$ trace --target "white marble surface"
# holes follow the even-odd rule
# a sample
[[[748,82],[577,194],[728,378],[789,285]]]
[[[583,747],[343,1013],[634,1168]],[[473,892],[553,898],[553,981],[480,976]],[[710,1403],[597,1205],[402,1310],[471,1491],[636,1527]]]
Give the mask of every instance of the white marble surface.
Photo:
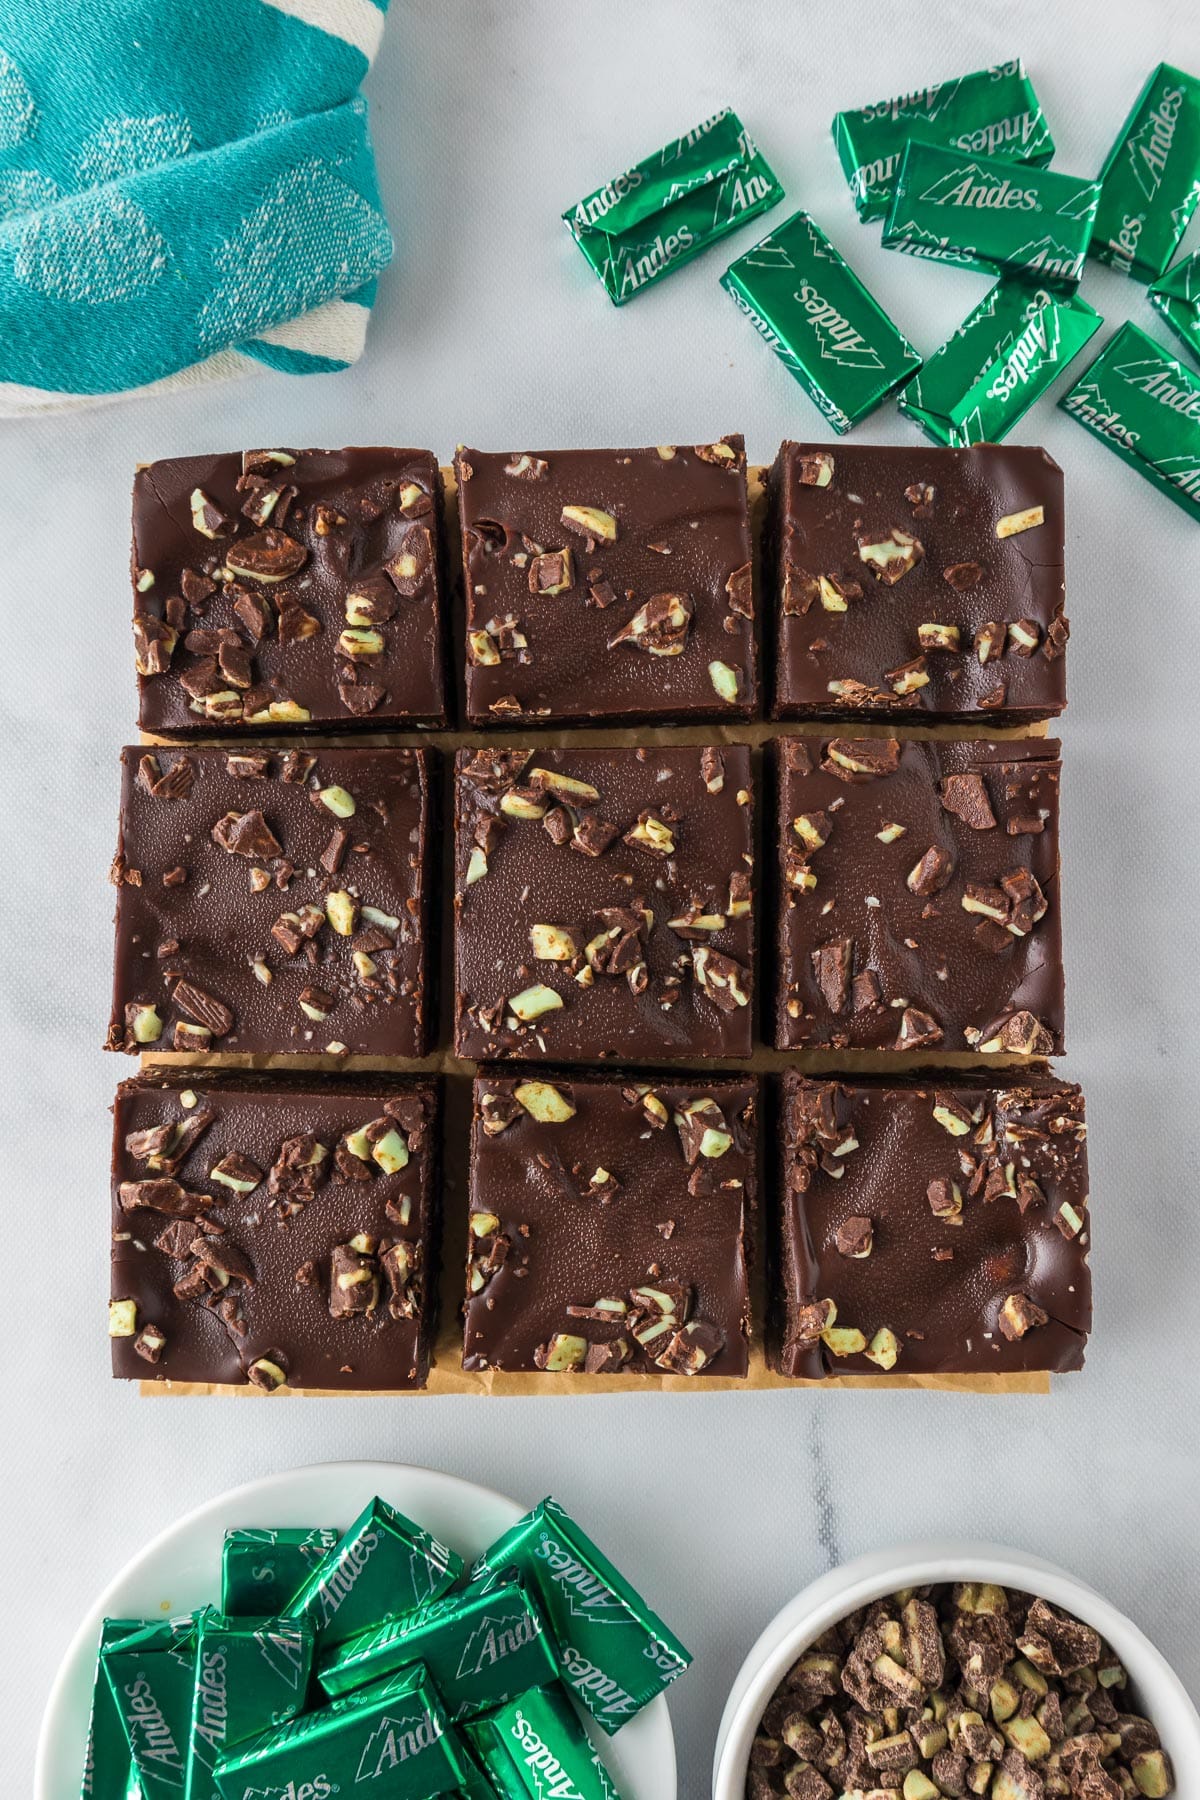
[[[1200,28],[1189,0],[1104,8],[1085,0],[751,5],[447,0],[440,7],[396,4],[371,88],[383,180],[399,242],[363,364],[350,374],[304,381],[269,376],[221,389],[0,429],[4,892],[0,971],[9,1045],[0,1093],[7,1220],[0,1429],[4,1438],[0,1769],[24,1793],[44,1690],[82,1606],[151,1530],[227,1485],[295,1463],[355,1455],[432,1462],[533,1501],[549,1490],[581,1513],[698,1654],[674,1701],[684,1800],[704,1796],[718,1715],[741,1654],[781,1602],[834,1560],[889,1540],[975,1532],[1055,1557],[1129,1609],[1200,1690],[1200,1577],[1195,1558],[1200,1441],[1195,1093],[1200,1053],[1194,692],[1200,659],[1197,527],[1045,401],[1016,435],[1046,444],[1068,472],[1072,704],[1065,732],[1065,930],[1071,1013],[1069,1072],[1086,1083],[1091,1108],[1097,1326],[1087,1372],[1044,1399],[980,1400],[905,1394],[738,1394],[531,1401],[149,1403],[107,1379],[107,1104],[123,1067],[100,1053],[108,1000],[116,747],[131,734],[133,691],[126,622],[127,494],[134,459],[268,441],[429,443],[445,457],[458,437],[497,447],[701,439],[742,428],[754,457],[769,458],[783,434],[822,436],[817,414],[716,285],[727,260],[769,226],[760,222],[616,312],[557,222],[563,205],[727,102],[736,105],[797,203],[812,209],[921,349],[932,350],[984,292],[984,279],[886,254],[854,217],[827,131],[835,110],[1020,53],[1028,60],[1067,171],[1093,171],[1151,66],[1163,57],[1200,70]],[[1089,264],[1085,292],[1113,325],[1127,315],[1155,328],[1139,288]],[[885,409],[858,431],[867,440],[910,441],[912,428]]]

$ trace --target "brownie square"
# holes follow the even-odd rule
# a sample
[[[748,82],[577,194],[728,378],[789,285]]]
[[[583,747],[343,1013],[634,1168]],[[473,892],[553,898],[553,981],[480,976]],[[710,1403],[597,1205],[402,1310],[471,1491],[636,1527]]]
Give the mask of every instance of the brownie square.
[[[437,1110],[436,1084],[387,1078],[242,1076],[193,1071],[161,1073],[121,1083],[114,1108],[113,1221],[110,1327],[115,1377],[258,1385],[366,1390],[425,1386],[436,1310],[438,1231],[434,1198]]]
[[[984,444],[962,449],[783,443],[770,477],[765,566],[773,613],[773,717],[852,717],[862,714],[1015,724],[1057,715],[1065,706],[1064,529],[1062,472],[1042,449]]]
[[[138,470],[133,493],[134,631],[141,729],[169,737],[304,729],[446,724],[439,534],[440,470],[429,451],[365,446],[340,450],[264,450],[158,461]]]
[[[818,1081],[790,1073],[783,1078],[779,1182],[769,1236],[771,1251],[768,1339],[769,1366],[790,1377],[819,1378],[831,1375],[997,1373],[1081,1368],[1091,1317],[1086,1129],[1080,1088],[1042,1075],[1008,1087],[949,1075],[918,1085],[882,1080]]]
[[[118,889],[113,1009],[107,1047],[129,1053],[173,1051],[421,1056],[428,1047],[434,959],[429,948],[430,753],[423,750],[367,748],[292,750],[151,749],[135,746],[123,750],[119,839],[111,877]]]
[[[467,1369],[745,1376],[750,1326],[747,1275],[756,1187],[756,1080],[688,1077],[641,1081],[532,1073],[510,1079],[488,1072],[475,1081],[470,1183],[470,1243],[465,1310],[464,1365]]]
[[[466,709],[470,722],[485,727],[530,721],[744,719],[757,715],[759,703],[753,618],[752,555],[743,438],[733,434],[712,445],[500,454],[461,448],[455,462],[462,530],[467,621]]]
[[[996,743],[812,737],[774,740],[779,909],[775,1002],[775,1041],[778,1048],[886,1049],[938,1056],[945,1051],[1059,1053],[1064,1046],[1064,985],[1061,955],[1058,826],[1060,773],[1059,744],[1051,739]]]
[[[752,1049],[754,924],[751,754],[744,745],[718,748],[692,746],[458,751],[455,834],[455,1044],[463,1057],[599,1061],[748,1055]]]

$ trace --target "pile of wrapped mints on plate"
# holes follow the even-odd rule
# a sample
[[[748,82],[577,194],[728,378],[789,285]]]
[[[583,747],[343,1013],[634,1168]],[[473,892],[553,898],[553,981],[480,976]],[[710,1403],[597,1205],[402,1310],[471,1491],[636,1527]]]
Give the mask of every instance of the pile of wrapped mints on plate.
[[[224,1543],[220,1607],[161,1621],[107,1619],[99,1648],[83,1792],[93,1800],[324,1800],[338,1792],[385,1792],[390,1800],[527,1800],[560,1792],[577,1800],[620,1800],[584,1729],[578,1707],[611,1736],[685,1671],[691,1656],[562,1508],[549,1498],[511,1528],[471,1566],[419,1525],[376,1497],[343,1535],[332,1529],[230,1530]]]
[[[1152,72],[1094,181],[1048,170],[1056,145],[1020,58],[980,71],[835,116],[832,133],[859,220],[883,219],[882,247],[998,278],[948,341],[924,361],[810,215],[801,210],[729,265],[721,283],[838,432],[848,431],[890,396],[939,445],[999,442],[1090,341],[1104,319],[1077,294],[1089,256],[1147,286],[1150,300],[1189,351],[1200,360],[1200,252],[1168,268],[1200,199],[1200,78],[1163,63]],[[562,216],[615,304],[622,303],[784,197],[784,189],[732,110],[725,110],[585,197]],[[1120,327],[1059,405],[1192,515],[1200,519],[1200,379],[1133,322]]]

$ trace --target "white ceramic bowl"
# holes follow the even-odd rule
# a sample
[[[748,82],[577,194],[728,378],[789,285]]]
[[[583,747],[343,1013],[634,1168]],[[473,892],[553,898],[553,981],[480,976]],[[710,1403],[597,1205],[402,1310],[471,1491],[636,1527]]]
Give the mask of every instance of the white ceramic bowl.
[[[719,1729],[713,1775],[713,1800],[743,1800],[750,1747],[759,1721],[783,1674],[813,1641],[844,1615],[898,1589],[930,1583],[981,1580],[1037,1594],[1097,1629],[1128,1670],[1141,1709],[1153,1720],[1173,1764],[1176,1782],[1174,1800],[1200,1800],[1200,1717],[1178,1677],[1141,1631],[1105,1599],[1058,1567],[1021,1551],[992,1545],[957,1542],[945,1544],[903,1546],[862,1556],[822,1576],[782,1609],[765,1629],[746,1658],[732,1688]]]
[[[444,1473],[392,1463],[344,1462],[306,1467],[262,1479],[219,1496],[181,1519],[140,1551],[87,1611],[61,1664],[44,1715],[35,1764],[34,1800],[78,1800],[100,1623],[104,1616],[162,1618],[188,1612],[219,1599],[221,1545],[227,1527],[348,1525],[375,1494],[423,1524],[469,1560],[478,1554],[528,1510],[507,1497]],[[611,1739],[595,1728],[588,1731],[625,1800],[677,1800],[674,1741],[665,1697],[660,1696]]]

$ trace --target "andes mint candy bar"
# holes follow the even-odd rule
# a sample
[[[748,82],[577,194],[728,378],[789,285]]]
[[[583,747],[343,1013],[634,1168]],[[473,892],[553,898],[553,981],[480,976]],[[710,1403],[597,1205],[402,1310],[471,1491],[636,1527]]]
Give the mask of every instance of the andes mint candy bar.
[[[412,1613],[451,1588],[463,1569],[462,1558],[396,1509],[376,1497],[305,1581],[286,1609],[288,1618],[303,1618],[315,1628],[323,1651],[386,1619]]]
[[[537,1598],[555,1640],[560,1675],[565,1684],[608,1734],[614,1733],[686,1670],[692,1656],[602,1553],[553,1499],[547,1499],[506,1533],[471,1567],[470,1580],[497,1584],[519,1577]]]
[[[519,1584],[511,1583],[445,1596],[405,1618],[390,1620],[336,1648],[319,1666],[318,1681],[328,1695],[336,1697],[417,1661],[425,1665],[440,1697],[454,1722],[492,1709],[556,1677],[555,1659],[541,1615]]]
[[[590,194],[561,215],[580,248],[615,304],[620,304],[783,198],[783,189],[732,110],[725,109]]]
[[[1090,254],[1137,280],[1148,282],[1163,274],[1183,235],[1200,198],[1200,79],[1163,62],[1152,73],[1103,165],[1099,179],[1101,190]]]
[[[857,109],[839,112],[833,120],[833,137],[861,221],[884,216],[891,201],[896,175],[906,145],[910,137],[969,153],[1043,165],[1051,160],[1055,147],[1038,100],[1020,58]]]
[[[725,288],[839,433],[845,433],[920,368],[920,358],[808,213],[800,212],[730,265],[721,281]]]
[[[219,1800],[215,1777],[216,1764],[239,1743],[293,1718],[305,1705],[313,1658],[314,1632],[304,1623],[279,1619],[232,1619],[209,1608],[198,1617],[195,1686],[191,1716],[185,1800]]]
[[[195,1617],[189,1615],[150,1624],[103,1647],[100,1656],[125,1737],[143,1800],[182,1800],[185,1788],[198,1637]]]
[[[225,1615],[265,1617],[281,1613],[313,1568],[338,1543],[340,1533],[333,1528],[295,1529],[289,1528],[245,1529],[227,1530],[222,1551],[222,1610]]]
[[[906,148],[882,238],[884,247],[919,257],[1069,290],[1079,285],[1101,190],[1098,183],[996,158],[978,157],[912,140]]]
[[[898,396],[899,411],[916,421],[935,443],[951,447],[1000,442],[1094,335],[1104,321],[1084,300],[1005,278],[996,284],[942,347],[931,356]]]
[[[531,1692],[466,1728],[468,1735],[498,1793],[506,1800],[542,1800],[559,1795],[565,1800],[620,1800],[619,1794],[560,1687],[554,1686]]]
[[[1186,369],[1161,346],[1131,322],[1119,328],[1059,406],[1196,519],[1200,519],[1200,378]]]
[[[80,1787],[80,1800],[139,1800],[140,1791],[121,1714],[107,1677],[104,1660],[106,1650],[144,1629],[145,1621],[106,1618],[103,1623],[95,1673],[84,1767]]]
[[[464,1771],[457,1740],[424,1670],[418,1665],[261,1735],[238,1748],[217,1765],[216,1778],[221,1800],[324,1800],[337,1792],[357,1792],[359,1783],[369,1784],[366,1791],[397,1800],[433,1800],[434,1796],[460,1793]]]

